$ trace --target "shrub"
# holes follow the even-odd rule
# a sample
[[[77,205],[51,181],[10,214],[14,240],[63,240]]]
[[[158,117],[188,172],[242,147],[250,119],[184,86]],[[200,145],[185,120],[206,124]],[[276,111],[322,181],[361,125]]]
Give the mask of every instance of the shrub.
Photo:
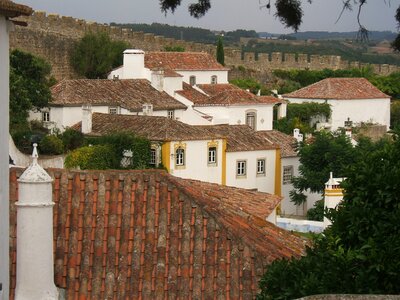
[[[54,135],[45,135],[39,144],[39,149],[41,153],[46,154],[56,154],[54,155],[62,154],[64,150],[64,146],[63,142],[58,136]]]
[[[323,199],[316,201],[312,209],[311,207],[307,212],[307,218],[308,220],[319,221],[323,221],[324,211],[324,200]]]
[[[66,151],[73,150],[78,148],[82,146],[84,142],[84,135],[79,131],[69,128],[68,128],[61,134],[61,138],[64,144],[64,147]]]
[[[66,168],[94,169],[109,169],[116,165],[116,159],[114,150],[111,145],[96,145],[90,146],[82,147],[71,152],[66,158],[64,164]]]

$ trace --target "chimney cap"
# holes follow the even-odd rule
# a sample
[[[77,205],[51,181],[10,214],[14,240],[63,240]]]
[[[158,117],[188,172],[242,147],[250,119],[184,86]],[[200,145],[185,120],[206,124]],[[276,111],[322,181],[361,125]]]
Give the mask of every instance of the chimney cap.
[[[145,52],[143,50],[137,49],[127,49],[122,53],[125,54],[144,54]]]

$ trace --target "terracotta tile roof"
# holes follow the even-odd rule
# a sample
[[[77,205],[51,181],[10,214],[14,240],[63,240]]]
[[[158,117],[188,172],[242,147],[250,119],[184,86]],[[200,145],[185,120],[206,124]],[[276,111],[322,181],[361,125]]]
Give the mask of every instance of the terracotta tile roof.
[[[127,131],[132,132],[139,136],[141,136],[153,141],[166,141],[189,140],[200,140],[216,138],[222,138],[222,136],[216,133],[212,134],[202,128],[198,128],[169,118],[156,116],[115,115],[97,113],[93,113],[92,118],[92,131],[91,135],[103,135],[115,132]],[[71,127],[77,130],[81,130],[81,122]]]
[[[264,138],[257,135],[255,131],[246,125],[215,125],[195,126],[196,128],[200,128],[209,132],[209,134],[217,134],[225,136],[227,139],[227,152],[253,151],[262,150],[278,149],[279,146],[270,141],[269,141]]]
[[[272,97],[262,96],[257,96],[238,87],[231,84],[199,84],[198,87],[208,95],[209,95],[209,99],[199,99],[196,103],[195,101],[195,106],[223,105],[237,105],[260,104],[272,104],[280,103]]]
[[[166,70],[169,69],[177,71],[187,71],[192,70],[205,71],[209,70],[228,71],[229,69],[219,64],[216,60],[211,54],[203,52],[145,52],[145,67],[151,69],[157,69],[162,68]]]
[[[184,82],[183,83],[183,90],[177,91],[178,94],[193,102],[194,103],[204,103],[208,101],[209,99],[209,97],[191,86],[191,85]]]
[[[157,170],[135,171],[85,171],[47,170],[53,179],[54,223],[54,243],[55,285],[66,290],[66,299],[215,299],[254,299],[258,286],[258,281],[269,263],[276,259],[302,255],[304,251],[304,240],[260,218],[260,213],[254,214],[260,204],[267,206],[275,201],[270,195],[173,178],[165,172]],[[16,279],[16,208],[15,203],[18,199],[18,178],[23,170],[12,168],[10,176],[10,255],[11,262],[10,279],[10,299],[14,299]]]
[[[281,157],[293,157],[297,156],[297,150],[296,152],[297,145],[297,141],[294,137],[281,132],[276,130],[269,130],[267,131],[257,131],[256,134],[260,137],[264,138],[270,141],[275,144],[279,145],[281,150]]]
[[[146,103],[152,104],[154,110],[179,109],[186,109],[186,106],[164,92],[160,92],[151,86],[150,81],[143,79],[115,80],[102,79],[79,79],[75,80],[62,80],[51,88],[52,96],[52,100],[51,105],[58,106],[74,106],[86,104],[97,105],[114,105],[123,107],[132,111],[142,111],[142,105]]]
[[[292,98],[315,99],[337,99],[341,100],[360,99],[391,98],[382,92],[374,86],[365,78],[328,78],[293,92],[288,94],[283,95],[283,97]]]
[[[7,0],[0,0],[0,15],[2,15],[11,18],[17,17],[23,15],[28,16],[32,15],[33,11],[32,8],[29,7],[25,5],[17,4],[11,1]]]

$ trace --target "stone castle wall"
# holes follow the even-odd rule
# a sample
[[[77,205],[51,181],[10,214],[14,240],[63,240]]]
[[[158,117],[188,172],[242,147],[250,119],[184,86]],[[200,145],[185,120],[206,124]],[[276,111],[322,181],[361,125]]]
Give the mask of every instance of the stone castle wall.
[[[167,46],[182,46],[187,51],[202,51],[214,54],[216,50],[214,45],[210,45],[184,41],[131,30],[83,20],[37,11],[33,16],[19,19],[28,23],[27,27],[16,26],[15,30],[10,36],[10,45],[12,49],[17,48],[34,54],[44,58],[50,62],[53,68],[53,74],[56,79],[69,78],[76,78],[77,76],[70,66],[70,54],[74,44],[88,32],[96,32],[103,31],[108,33],[112,39],[125,41],[133,48],[149,51],[157,51],[162,50]],[[229,66],[243,66],[264,73],[276,69],[302,69],[321,70],[325,68],[334,69],[360,68],[366,65],[358,62],[350,62],[342,60],[340,56],[327,56],[283,53],[275,52],[270,54],[266,53],[259,53],[257,58],[255,53],[244,53],[243,58],[241,50],[225,48],[225,63]],[[400,67],[389,65],[372,65],[377,74],[388,74],[396,71],[400,71]]]

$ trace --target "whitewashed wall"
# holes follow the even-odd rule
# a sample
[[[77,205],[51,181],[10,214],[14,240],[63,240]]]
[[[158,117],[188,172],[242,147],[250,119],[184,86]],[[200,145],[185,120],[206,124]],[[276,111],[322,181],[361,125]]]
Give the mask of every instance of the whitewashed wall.
[[[196,78],[196,84],[211,84],[211,77],[215,75],[216,77],[217,75],[217,84],[224,84],[228,83],[228,71],[220,71],[222,70],[216,71],[185,71],[177,70],[176,72],[182,75],[183,75],[183,81],[187,83],[190,83],[190,76],[195,76]]]
[[[227,152],[226,185],[249,189],[256,189],[262,192],[267,192],[273,194],[275,193],[275,184],[276,150],[264,150],[260,151]],[[236,176],[237,160],[247,160],[247,169],[246,176]],[[262,159],[266,159],[266,172],[265,176],[257,176],[257,159]]]
[[[222,139],[217,139],[218,144],[217,155],[217,162],[216,166],[208,166],[208,144],[206,144],[212,140],[190,141],[181,141],[186,144],[185,156],[185,168],[175,167],[175,157],[170,159],[170,173],[175,176],[183,178],[194,179],[214,183],[222,184]],[[174,145],[180,142],[170,142],[170,157],[174,152]]]
[[[164,80],[164,91],[170,95],[170,96],[175,97],[175,91],[178,91],[183,89],[183,78],[181,77],[165,77]]]
[[[331,105],[332,114],[330,122],[332,126],[331,130],[336,130],[340,127],[344,127],[344,123],[349,117],[353,124],[363,122],[370,122],[385,125],[389,128],[390,124],[390,98],[382,99],[363,99],[341,100],[330,99],[326,101],[322,99],[310,99],[288,98],[291,103],[301,103],[308,102],[327,103]]]

